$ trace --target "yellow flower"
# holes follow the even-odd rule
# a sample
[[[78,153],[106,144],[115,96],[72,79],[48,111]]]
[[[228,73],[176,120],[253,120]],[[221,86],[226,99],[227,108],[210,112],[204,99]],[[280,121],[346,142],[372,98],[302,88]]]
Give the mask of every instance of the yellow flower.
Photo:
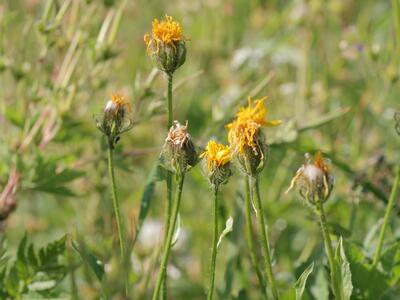
[[[111,100],[108,101],[106,105],[105,110],[107,112],[111,112],[114,114],[129,112],[131,111],[131,107],[129,103],[125,98],[125,97],[119,94],[114,94],[111,96]]]
[[[228,133],[228,141],[232,146],[234,150],[240,153],[244,153],[246,146],[253,148],[257,147],[257,140],[256,135],[258,132],[260,125],[255,122],[251,120],[245,121],[240,121],[236,120],[228,125],[229,132]]]
[[[234,121],[227,125],[228,130],[228,139],[233,148],[243,154],[246,146],[255,149],[258,145],[258,137],[259,129],[264,126],[267,127],[276,126],[282,123],[280,120],[266,120],[267,109],[264,103],[266,97],[252,101],[251,97],[248,98],[248,106],[240,108]]]
[[[219,168],[227,164],[231,161],[232,157],[231,156],[230,147],[222,144],[221,144],[214,142],[216,141],[210,140],[207,145],[206,150],[200,155],[200,159],[201,158],[205,157],[207,160],[207,166],[210,171],[214,169],[215,168]]]
[[[158,51],[160,43],[171,45],[175,47],[175,43],[176,43],[184,39],[182,32],[182,28],[179,22],[173,21],[171,16],[166,15],[164,20],[160,21],[158,19],[154,19],[152,25],[152,34],[146,33],[144,36],[144,42],[146,43],[148,51]]]
[[[242,122],[250,120],[256,123],[261,126],[269,127],[274,126],[281,124],[281,120],[266,120],[266,115],[268,111],[266,105],[265,107],[264,102],[268,97],[264,97],[260,99],[256,99],[253,104],[251,97],[248,97],[248,106],[240,108],[239,111],[236,115],[236,119],[238,122]]]

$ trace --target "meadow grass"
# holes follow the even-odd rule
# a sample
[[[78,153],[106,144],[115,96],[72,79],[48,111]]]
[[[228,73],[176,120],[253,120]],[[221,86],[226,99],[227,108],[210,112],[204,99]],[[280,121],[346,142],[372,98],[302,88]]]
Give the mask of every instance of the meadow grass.
[[[258,0],[209,1],[37,0],[4,0],[0,5],[0,299],[150,299],[158,288],[161,299],[205,299],[209,297],[215,299],[398,299],[400,282],[399,180],[400,112],[399,97],[400,4],[398,0],[329,1],[315,0],[268,1]],[[259,99],[267,95],[268,119],[281,119],[283,124],[272,128],[257,128],[265,137],[266,153],[266,159],[256,176],[247,174],[234,154],[229,164],[232,174],[227,182],[216,189],[210,178],[211,171],[222,171],[192,163],[186,168],[184,185],[180,170],[168,167],[172,155],[165,155],[166,138],[174,120],[187,125],[196,155],[205,152],[209,139],[229,145],[227,125],[234,121],[240,108],[247,106],[247,97]],[[186,51],[185,63],[171,72],[154,63],[143,37],[152,30],[153,18],[163,20],[166,14],[181,23]],[[318,186],[316,202],[310,200],[310,186],[305,198],[298,193],[305,181],[297,181],[292,192],[284,194],[300,166],[314,163],[303,156],[307,153],[315,155],[319,150],[330,162],[322,181],[333,175],[334,183],[326,194],[324,183]],[[116,94],[122,94],[132,110],[122,118],[121,131],[110,140],[95,127],[104,119],[107,102]],[[180,203],[172,199],[175,192]]]

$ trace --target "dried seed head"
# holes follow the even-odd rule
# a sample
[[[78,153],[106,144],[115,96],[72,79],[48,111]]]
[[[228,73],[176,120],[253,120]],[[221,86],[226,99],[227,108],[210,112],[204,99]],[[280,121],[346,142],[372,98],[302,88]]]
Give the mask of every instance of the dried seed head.
[[[242,170],[249,175],[256,175],[264,168],[267,157],[267,147],[264,136],[261,131],[262,127],[276,126],[280,124],[281,120],[266,120],[267,109],[264,103],[266,97],[253,101],[249,96],[248,101],[248,106],[240,108],[234,121],[227,125],[228,131],[228,139],[235,157],[236,157]]]
[[[185,61],[186,57],[186,53],[185,38],[182,33],[182,29],[181,24],[173,20],[171,16],[165,16],[164,20],[160,21],[157,19],[153,19],[152,34],[146,33],[144,36],[144,41],[147,46],[147,50],[149,55],[154,61],[159,69],[169,74],[173,74]]]
[[[131,107],[129,103],[122,95],[115,94],[107,102],[102,115],[99,119],[96,118],[97,127],[101,131],[107,136],[109,143],[110,147],[114,148],[115,144],[118,142],[120,134],[132,128],[133,124],[132,119],[130,115],[131,111]]]
[[[230,164],[232,158],[229,146],[217,143],[211,139],[207,145],[206,149],[200,156],[200,158],[203,158],[205,162],[205,172],[209,181],[213,186],[217,187],[221,184],[225,184],[228,180],[232,173],[231,171]]]
[[[317,201],[325,202],[329,197],[332,191],[334,183],[334,178],[330,171],[330,161],[322,156],[322,155],[319,151],[312,162],[306,153],[307,162],[299,168],[291,182],[290,186],[286,192],[287,193],[295,186],[297,187],[302,198],[312,204],[313,204]]]
[[[188,124],[184,125],[180,124],[178,121],[174,121],[173,125],[170,129],[166,139],[163,147],[162,156],[163,162],[166,168],[176,173],[181,174],[187,171],[197,163],[198,157],[194,145],[188,132],[187,133]]]

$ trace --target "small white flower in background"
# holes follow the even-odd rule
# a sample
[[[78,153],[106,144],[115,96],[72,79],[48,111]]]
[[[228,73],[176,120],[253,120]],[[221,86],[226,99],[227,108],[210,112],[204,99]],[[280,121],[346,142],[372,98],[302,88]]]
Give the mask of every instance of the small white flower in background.
[[[161,221],[153,219],[149,219],[144,222],[138,238],[139,243],[145,248],[152,248],[156,246],[162,241],[164,232],[163,227],[163,225]]]

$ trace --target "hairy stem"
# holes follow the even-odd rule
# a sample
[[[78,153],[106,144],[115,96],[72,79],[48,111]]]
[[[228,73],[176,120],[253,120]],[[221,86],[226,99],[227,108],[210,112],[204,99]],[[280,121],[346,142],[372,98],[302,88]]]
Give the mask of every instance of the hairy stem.
[[[218,232],[218,186],[214,187],[214,206],[213,213],[214,219],[213,238],[212,251],[210,267],[210,277],[208,295],[207,299],[209,300],[213,299],[214,286],[215,278],[215,274],[216,260],[217,252]]]
[[[388,202],[384,218],[383,225],[382,225],[379,237],[378,245],[375,253],[372,265],[375,268],[378,263],[380,258],[383,245],[384,239],[392,212],[396,202],[400,185],[400,164],[396,169],[396,175]]]
[[[114,167],[113,154],[113,150],[111,145],[110,143],[108,150],[108,166],[110,179],[111,183],[112,193],[113,204],[114,210],[117,226],[119,241],[121,256],[121,258],[123,258],[125,253],[124,246],[123,232],[120,214],[119,206],[119,202],[115,180]]]
[[[173,75],[171,74],[167,74],[168,81],[167,98],[167,110],[168,116],[167,131],[172,126],[173,120],[173,105],[172,98],[173,80]]]
[[[253,193],[256,197],[255,201],[256,205],[258,211],[257,216],[261,233],[261,238],[265,267],[266,274],[271,287],[272,293],[275,299],[279,299],[279,294],[276,285],[272,269],[271,257],[269,243],[269,239],[268,234],[266,229],[266,225],[263,212],[262,205],[259,188],[259,180],[257,176],[253,177],[249,177],[252,182]]]
[[[257,262],[257,258],[255,249],[254,244],[253,236],[254,236],[251,217],[250,189],[249,184],[249,179],[246,175],[245,180],[245,208],[246,230],[246,237],[249,250],[250,254],[250,259],[257,276],[260,285],[262,290],[263,299],[268,299],[266,283],[261,271]]]
[[[167,187],[167,200],[165,214],[165,224],[164,246],[165,248],[168,233],[168,229],[170,225],[171,214],[172,200],[172,171],[167,171],[166,185]],[[167,131],[168,131],[172,125],[173,121],[173,104],[172,100],[173,78],[173,74],[167,74],[168,78],[167,97],[167,118],[168,116]],[[162,280],[163,292],[162,299],[165,300],[167,299],[167,279],[166,275],[167,273],[166,271]]]
[[[335,299],[340,300],[343,298],[339,280],[336,270],[335,263],[334,253],[332,244],[328,229],[328,225],[325,214],[322,202],[318,199],[316,202],[316,212],[319,218],[320,226],[324,241],[326,252],[328,258],[329,266],[331,274],[331,278],[332,286],[335,297]]]
[[[164,247],[163,251],[163,255],[160,267],[160,270],[158,275],[155,289],[152,298],[154,300],[158,300],[159,298],[161,288],[163,280],[166,275],[167,266],[170,252],[172,240],[178,215],[181,199],[182,191],[184,180],[184,174],[180,174],[175,199],[173,204],[173,208],[171,218],[171,222],[168,231],[167,238]]]

